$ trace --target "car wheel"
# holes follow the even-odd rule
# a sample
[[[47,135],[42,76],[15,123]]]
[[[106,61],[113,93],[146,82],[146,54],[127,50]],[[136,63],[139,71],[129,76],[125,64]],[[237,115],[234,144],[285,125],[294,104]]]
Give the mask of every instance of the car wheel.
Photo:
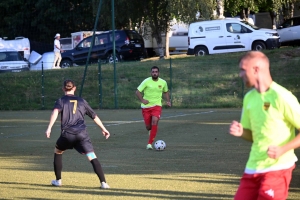
[[[195,50],[194,54],[196,55],[194,56],[203,56],[208,55],[208,51],[206,47],[197,47]]]
[[[61,68],[68,68],[72,67],[72,62],[69,60],[62,60],[61,64]]]
[[[266,46],[264,42],[260,41],[257,41],[253,43],[252,50],[257,51],[261,51],[266,49]]]
[[[110,63],[108,64],[113,63],[114,63],[113,54],[111,53],[109,54],[108,54],[106,59],[106,63]],[[115,63],[117,63],[121,61],[121,60],[120,56],[116,53],[115,58]]]

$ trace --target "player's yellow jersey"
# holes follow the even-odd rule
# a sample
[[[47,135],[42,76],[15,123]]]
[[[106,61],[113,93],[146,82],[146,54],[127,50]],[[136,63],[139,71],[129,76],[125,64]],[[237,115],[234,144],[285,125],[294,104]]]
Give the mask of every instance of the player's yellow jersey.
[[[277,170],[286,169],[294,165],[297,160],[294,150],[290,150],[277,159],[269,158],[267,154],[268,147],[271,145],[282,146],[295,138],[295,128],[300,129],[300,106],[296,97],[288,90],[274,82],[273,81],[269,89],[269,90],[263,93],[259,93],[256,89],[253,89],[246,94],[243,103],[243,110],[241,118],[241,122],[244,128],[252,131],[252,135],[253,141],[248,161],[246,165],[245,173],[251,174],[256,173],[262,173]]]
[[[146,105],[142,103],[141,106],[143,108],[147,108],[155,106],[162,106],[162,94],[163,92],[167,92],[168,90],[167,82],[159,77],[157,81],[153,81],[151,76],[150,78],[147,78],[139,85],[137,89],[144,94],[143,97],[144,99],[149,101],[150,102]]]

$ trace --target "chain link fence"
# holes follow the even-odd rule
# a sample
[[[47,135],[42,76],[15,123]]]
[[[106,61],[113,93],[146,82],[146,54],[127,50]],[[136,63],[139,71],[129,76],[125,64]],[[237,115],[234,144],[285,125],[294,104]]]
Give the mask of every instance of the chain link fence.
[[[114,109],[136,109],[140,107],[140,103],[135,95],[136,87],[146,78],[150,76],[150,68],[155,65],[160,68],[160,77],[166,80],[168,84],[173,107],[178,108],[220,108],[225,107],[240,108],[242,105],[242,100],[244,95],[247,91],[238,75],[238,67],[236,59],[229,58],[222,61],[214,60],[215,57],[212,56],[207,59],[188,58],[184,59],[137,62],[125,62],[113,64],[103,64],[99,63],[88,67],[86,76],[84,76],[84,67],[80,66],[61,70],[50,70],[0,74],[0,95],[1,99],[0,106],[0,110],[28,110],[51,109],[56,99],[63,95],[62,86],[62,82],[66,79],[73,79],[77,85],[77,90],[76,94],[78,95],[81,88],[82,79],[85,78],[81,96],[87,100],[93,108]],[[300,93],[298,79],[298,69],[292,66],[298,65],[299,59],[291,59],[282,61],[271,60],[271,72],[274,80],[285,87],[292,92],[300,99]]]

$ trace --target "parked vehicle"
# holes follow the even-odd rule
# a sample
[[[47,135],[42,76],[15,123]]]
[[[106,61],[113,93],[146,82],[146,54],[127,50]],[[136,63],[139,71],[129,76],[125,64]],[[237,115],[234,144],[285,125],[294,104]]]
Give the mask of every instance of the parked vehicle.
[[[72,38],[60,38],[60,43],[63,51],[64,50],[69,50],[73,49],[72,40]]]
[[[133,59],[138,60],[143,57],[144,53],[144,43],[143,39],[136,31],[130,30],[115,30],[115,47],[116,57],[115,61],[118,62],[121,60]],[[98,62],[99,59],[109,63],[113,62],[113,31],[107,31],[100,34],[96,34],[94,44],[90,56],[90,63]],[[62,55],[61,67],[64,68],[69,67],[75,65],[73,64],[80,65],[85,64],[87,59],[90,47],[92,43],[92,37],[94,36],[89,36],[78,43],[74,49],[63,52]]]
[[[54,58],[54,52],[47,52],[42,54],[44,55],[41,55],[38,53],[34,51],[32,51],[32,52],[29,59],[30,67],[30,71],[42,70],[48,70],[52,69]]]
[[[72,49],[76,47],[80,41],[84,40],[83,39],[93,35],[93,31],[81,31],[77,32],[71,33],[71,39]],[[105,32],[103,31],[95,31],[95,34],[99,34]]]
[[[189,28],[188,37],[189,48],[187,54],[190,55],[201,56],[209,54],[236,52],[254,50],[261,51],[259,50],[279,48],[280,47],[279,36],[276,30],[259,28],[245,21],[242,21],[234,18],[230,19],[226,18],[227,19],[207,21],[197,22],[190,24]]]
[[[188,49],[188,29],[189,25],[182,22],[177,22],[175,19],[171,21],[170,26],[170,30],[168,34],[169,40],[169,53],[170,55],[181,54],[186,54]],[[157,55],[159,55],[159,48],[158,48],[156,39],[152,36],[152,30],[149,24],[145,23],[140,29],[140,32],[143,37],[147,54],[150,57]],[[167,34],[163,33],[161,34],[162,38],[162,45],[165,50],[166,46],[166,35]]]
[[[23,58],[23,57],[17,50],[13,49],[0,49],[0,73],[9,72],[15,72],[28,71],[29,69],[29,64],[26,59]]]
[[[298,16],[289,19],[283,22],[277,29],[278,32],[280,36],[280,39],[281,45],[300,45],[300,16]]]
[[[30,54],[30,43],[28,38],[21,37],[17,37],[13,40],[8,40],[5,38],[0,38],[0,50],[3,49],[13,49],[20,52],[22,56],[23,57],[27,59],[29,58]]]

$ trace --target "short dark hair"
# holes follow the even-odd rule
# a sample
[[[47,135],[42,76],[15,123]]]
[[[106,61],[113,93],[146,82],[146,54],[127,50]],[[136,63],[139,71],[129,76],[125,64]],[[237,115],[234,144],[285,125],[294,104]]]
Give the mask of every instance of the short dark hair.
[[[73,80],[68,79],[64,81],[63,86],[64,90],[67,91],[71,91],[75,86],[75,84]]]
[[[159,73],[159,67],[155,66],[154,65],[151,69],[152,72],[153,69],[157,69]]]

